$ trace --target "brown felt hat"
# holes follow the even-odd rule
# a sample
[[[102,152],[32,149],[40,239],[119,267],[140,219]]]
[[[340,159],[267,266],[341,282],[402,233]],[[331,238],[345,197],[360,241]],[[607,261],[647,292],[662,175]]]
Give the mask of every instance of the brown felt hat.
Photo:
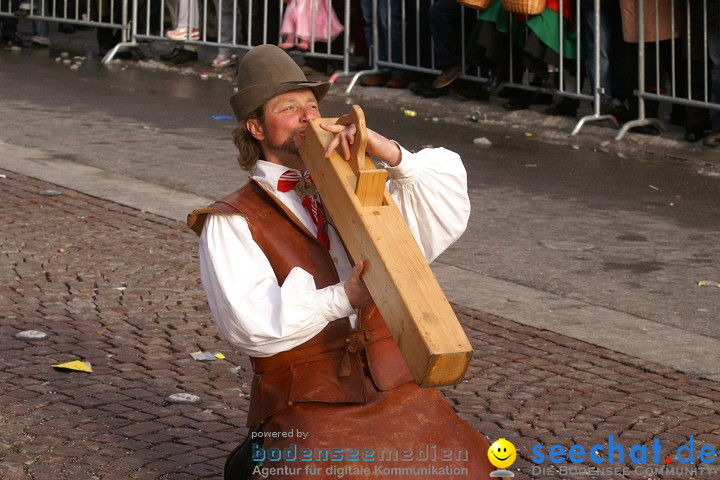
[[[238,92],[231,97],[230,103],[238,122],[242,122],[256,109],[272,98],[280,94],[299,89],[311,88],[318,102],[325,96],[331,86],[330,82],[310,82],[297,64],[286,52],[275,45],[265,44],[252,49],[244,56],[238,67]]]

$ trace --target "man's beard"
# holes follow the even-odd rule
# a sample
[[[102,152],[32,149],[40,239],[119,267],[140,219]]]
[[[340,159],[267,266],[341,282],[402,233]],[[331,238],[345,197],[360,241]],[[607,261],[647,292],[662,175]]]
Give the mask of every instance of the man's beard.
[[[300,156],[299,149],[299,145],[295,144],[295,139],[298,133],[295,130],[290,137],[280,144],[276,144],[270,143],[270,147],[274,150],[293,155]]]

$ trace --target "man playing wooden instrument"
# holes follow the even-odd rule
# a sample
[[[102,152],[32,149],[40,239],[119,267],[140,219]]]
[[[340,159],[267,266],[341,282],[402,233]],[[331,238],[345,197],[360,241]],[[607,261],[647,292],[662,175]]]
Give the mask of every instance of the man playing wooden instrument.
[[[236,480],[248,478],[402,478],[409,479],[446,478],[486,479],[492,469],[487,458],[488,441],[461,421],[438,390],[418,387],[363,282],[363,261],[353,267],[298,153],[310,120],[321,117],[318,104],[330,88],[328,83],[308,82],[301,70],[284,51],[270,44],[249,50],[238,68],[238,91],[230,101],[239,124],[234,137],[240,165],[250,173],[248,184],[207,208],[193,211],[187,223],[200,237],[201,276],[211,310],[222,334],[240,351],[251,357],[254,373],[247,425],[251,428],[248,441],[228,458],[224,478]],[[429,263],[464,233],[470,210],[464,167],[458,154],[439,148],[412,153],[368,128],[367,152],[375,156],[388,171],[390,192]],[[347,158],[356,133],[355,126],[326,125],[321,128],[335,134],[326,156],[338,146]]]

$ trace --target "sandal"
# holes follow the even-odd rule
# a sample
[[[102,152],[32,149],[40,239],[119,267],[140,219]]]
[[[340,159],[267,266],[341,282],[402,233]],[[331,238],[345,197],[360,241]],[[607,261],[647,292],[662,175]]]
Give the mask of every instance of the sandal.
[[[717,131],[714,131],[703,140],[704,145],[709,147],[714,148],[720,145],[720,131],[716,130]]]
[[[283,42],[279,44],[278,43],[278,47],[284,50],[290,50],[294,48],[295,47],[295,43],[292,39],[288,38]]]

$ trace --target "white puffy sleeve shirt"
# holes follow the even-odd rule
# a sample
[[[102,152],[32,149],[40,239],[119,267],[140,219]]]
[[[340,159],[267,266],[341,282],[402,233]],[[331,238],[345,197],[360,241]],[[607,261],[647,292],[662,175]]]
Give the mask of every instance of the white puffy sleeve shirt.
[[[346,317],[355,325],[356,316],[344,290],[344,281],[325,288],[317,289],[312,275],[298,267],[292,269],[281,287],[268,260],[252,238],[247,222],[241,215],[209,215],[201,235],[199,252],[202,281],[213,316],[223,335],[240,351],[250,356],[263,357],[286,351],[307,341],[318,333],[331,321]],[[470,211],[466,173],[460,157],[455,153],[442,148],[425,149],[417,153],[411,153],[401,147],[402,159],[398,167],[386,167],[390,177],[388,188],[426,259],[431,262],[460,237],[466,227]],[[282,192],[277,191],[277,179],[289,168],[260,160],[251,176],[290,209],[311,233],[316,231],[312,220],[294,191]],[[330,252],[341,280],[348,278],[352,267],[335,229],[329,226]]]

